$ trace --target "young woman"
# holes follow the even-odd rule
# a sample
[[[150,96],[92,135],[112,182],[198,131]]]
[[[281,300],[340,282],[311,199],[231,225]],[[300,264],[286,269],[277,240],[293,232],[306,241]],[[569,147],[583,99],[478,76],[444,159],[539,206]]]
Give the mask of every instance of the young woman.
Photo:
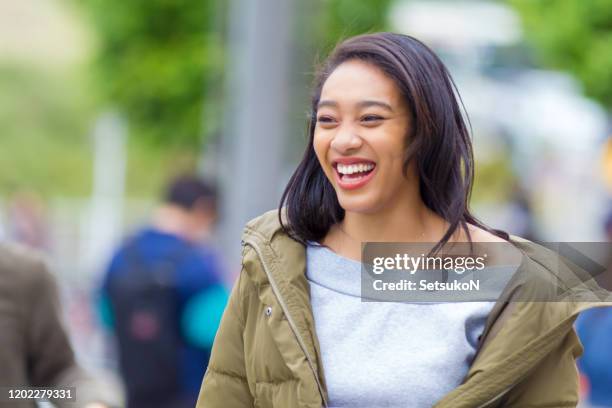
[[[473,178],[472,150],[469,135],[454,93],[454,85],[444,65],[428,47],[412,37],[387,32],[354,37],[339,44],[322,67],[314,89],[308,147],[283,196],[280,211],[266,213],[245,226],[242,269],[219,329],[197,407],[406,407],[573,406],[578,402],[575,360],[581,349],[571,325],[579,308],[567,302],[553,304],[509,303],[520,289],[506,291],[498,302],[446,303],[365,303],[359,298],[361,242],[437,242],[438,249],[448,242],[509,242],[508,234],[485,227],[472,216],[467,206]],[[527,243],[510,241],[523,258],[518,269],[546,273],[556,264]]]

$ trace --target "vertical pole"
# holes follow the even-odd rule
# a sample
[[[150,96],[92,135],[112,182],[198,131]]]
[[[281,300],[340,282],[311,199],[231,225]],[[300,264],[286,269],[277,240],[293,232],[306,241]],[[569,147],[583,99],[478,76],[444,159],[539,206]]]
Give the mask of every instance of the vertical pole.
[[[266,211],[277,207],[280,197],[285,146],[288,136],[288,120],[291,85],[291,45],[293,41],[292,22],[295,0],[232,0],[230,7],[229,39],[230,53],[223,134],[221,147],[220,178],[222,209],[221,239],[223,250],[232,268],[238,266],[241,230],[247,220]]]
[[[93,168],[93,188],[89,210],[86,218],[87,234],[83,249],[80,270],[93,271],[99,272],[99,268],[108,260],[114,246],[121,234],[121,228],[126,165],[126,132],[124,123],[118,115],[113,113],[106,113],[101,116],[96,123],[93,134],[94,159]]]

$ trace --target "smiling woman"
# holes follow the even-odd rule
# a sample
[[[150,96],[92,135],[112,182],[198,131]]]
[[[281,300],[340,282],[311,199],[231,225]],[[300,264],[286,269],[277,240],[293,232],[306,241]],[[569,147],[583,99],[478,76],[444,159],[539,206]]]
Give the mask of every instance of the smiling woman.
[[[244,230],[242,269],[221,322],[197,407],[454,407],[478,407],[575,406],[577,402],[576,358],[580,353],[580,344],[571,326],[578,312],[591,304],[570,302],[515,302],[531,291],[531,282],[513,279],[497,301],[463,302],[366,302],[362,300],[361,251],[363,242],[434,243],[432,253],[450,243],[464,242],[503,243],[505,252],[517,253],[516,275],[557,282],[560,262],[541,247],[483,225],[471,214],[468,205],[473,176],[472,144],[455,93],[453,81],[439,58],[424,44],[412,37],[387,32],[353,37],[339,44],[327,60],[315,82],[307,148],[281,199],[281,207],[249,222]]]
[[[341,43],[327,60],[316,79],[312,101],[309,131],[310,143],[282,198],[289,223],[285,230],[301,242],[317,241],[329,246],[353,259],[359,259],[359,245],[346,244],[352,237],[354,242],[384,240],[438,242],[436,250],[452,239],[469,240],[475,235],[484,241],[508,239],[507,233],[490,229],[481,223],[470,213],[468,202],[473,180],[473,158],[470,138],[454,93],[454,84],[445,66],[427,46],[412,37],[388,33],[355,37]]]

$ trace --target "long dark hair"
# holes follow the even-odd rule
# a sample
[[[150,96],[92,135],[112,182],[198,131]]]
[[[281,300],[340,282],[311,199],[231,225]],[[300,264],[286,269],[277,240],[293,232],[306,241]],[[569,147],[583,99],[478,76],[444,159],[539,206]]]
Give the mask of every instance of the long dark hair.
[[[420,194],[425,205],[448,222],[449,228],[433,250],[440,249],[460,226],[472,241],[467,224],[475,225],[507,240],[509,236],[505,232],[487,227],[472,215],[468,206],[474,175],[474,161],[470,136],[454,93],[461,99],[456,86],[443,63],[426,45],[411,36],[392,33],[377,33],[357,36],[339,43],[324,63],[316,76],[308,128],[309,141],[306,150],[300,163],[290,179],[281,199],[279,210],[279,219],[285,232],[300,242],[319,241],[327,234],[331,226],[343,220],[344,210],[339,203],[334,188],[325,175],[315,154],[313,142],[318,106],[323,85],[331,73],[341,64],[349,60],[357,59],[373,64],[394,80],[410,110],[411,116],[411,134],[406,135],[408,141],[403,166],[405,174],[411,161],[415,159],[419,180]],[[286,213],[286,221],[283,217],[283,206]]]

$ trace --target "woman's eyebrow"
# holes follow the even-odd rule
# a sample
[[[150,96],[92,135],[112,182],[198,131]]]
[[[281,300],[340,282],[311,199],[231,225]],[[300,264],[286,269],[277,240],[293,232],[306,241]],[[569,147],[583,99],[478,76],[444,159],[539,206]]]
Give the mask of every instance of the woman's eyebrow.
[[[356,105],[360,108],[365,108],[374,106],[383,108],[391,112],[393,112],[393,108],[387,103],[381,101],[371,100],[366,100],[361,102],[360,102]]]
[[[336,108],[338,107],[338,103],[334,101],[330,100],[321,100],[317,105],[317,109],[318,109],[322,107],[329,107]]]
[[[357,107],[361,109],[374,106],[380,107],[389,111],[393,113],[393,108],[388,103],[380,101],[372,100],[365,100],[357,103]],[[337,108],[339,104],[335,101],[331,100],[321,100],[317,105],[317,109],[324,107],[328,107]]]

